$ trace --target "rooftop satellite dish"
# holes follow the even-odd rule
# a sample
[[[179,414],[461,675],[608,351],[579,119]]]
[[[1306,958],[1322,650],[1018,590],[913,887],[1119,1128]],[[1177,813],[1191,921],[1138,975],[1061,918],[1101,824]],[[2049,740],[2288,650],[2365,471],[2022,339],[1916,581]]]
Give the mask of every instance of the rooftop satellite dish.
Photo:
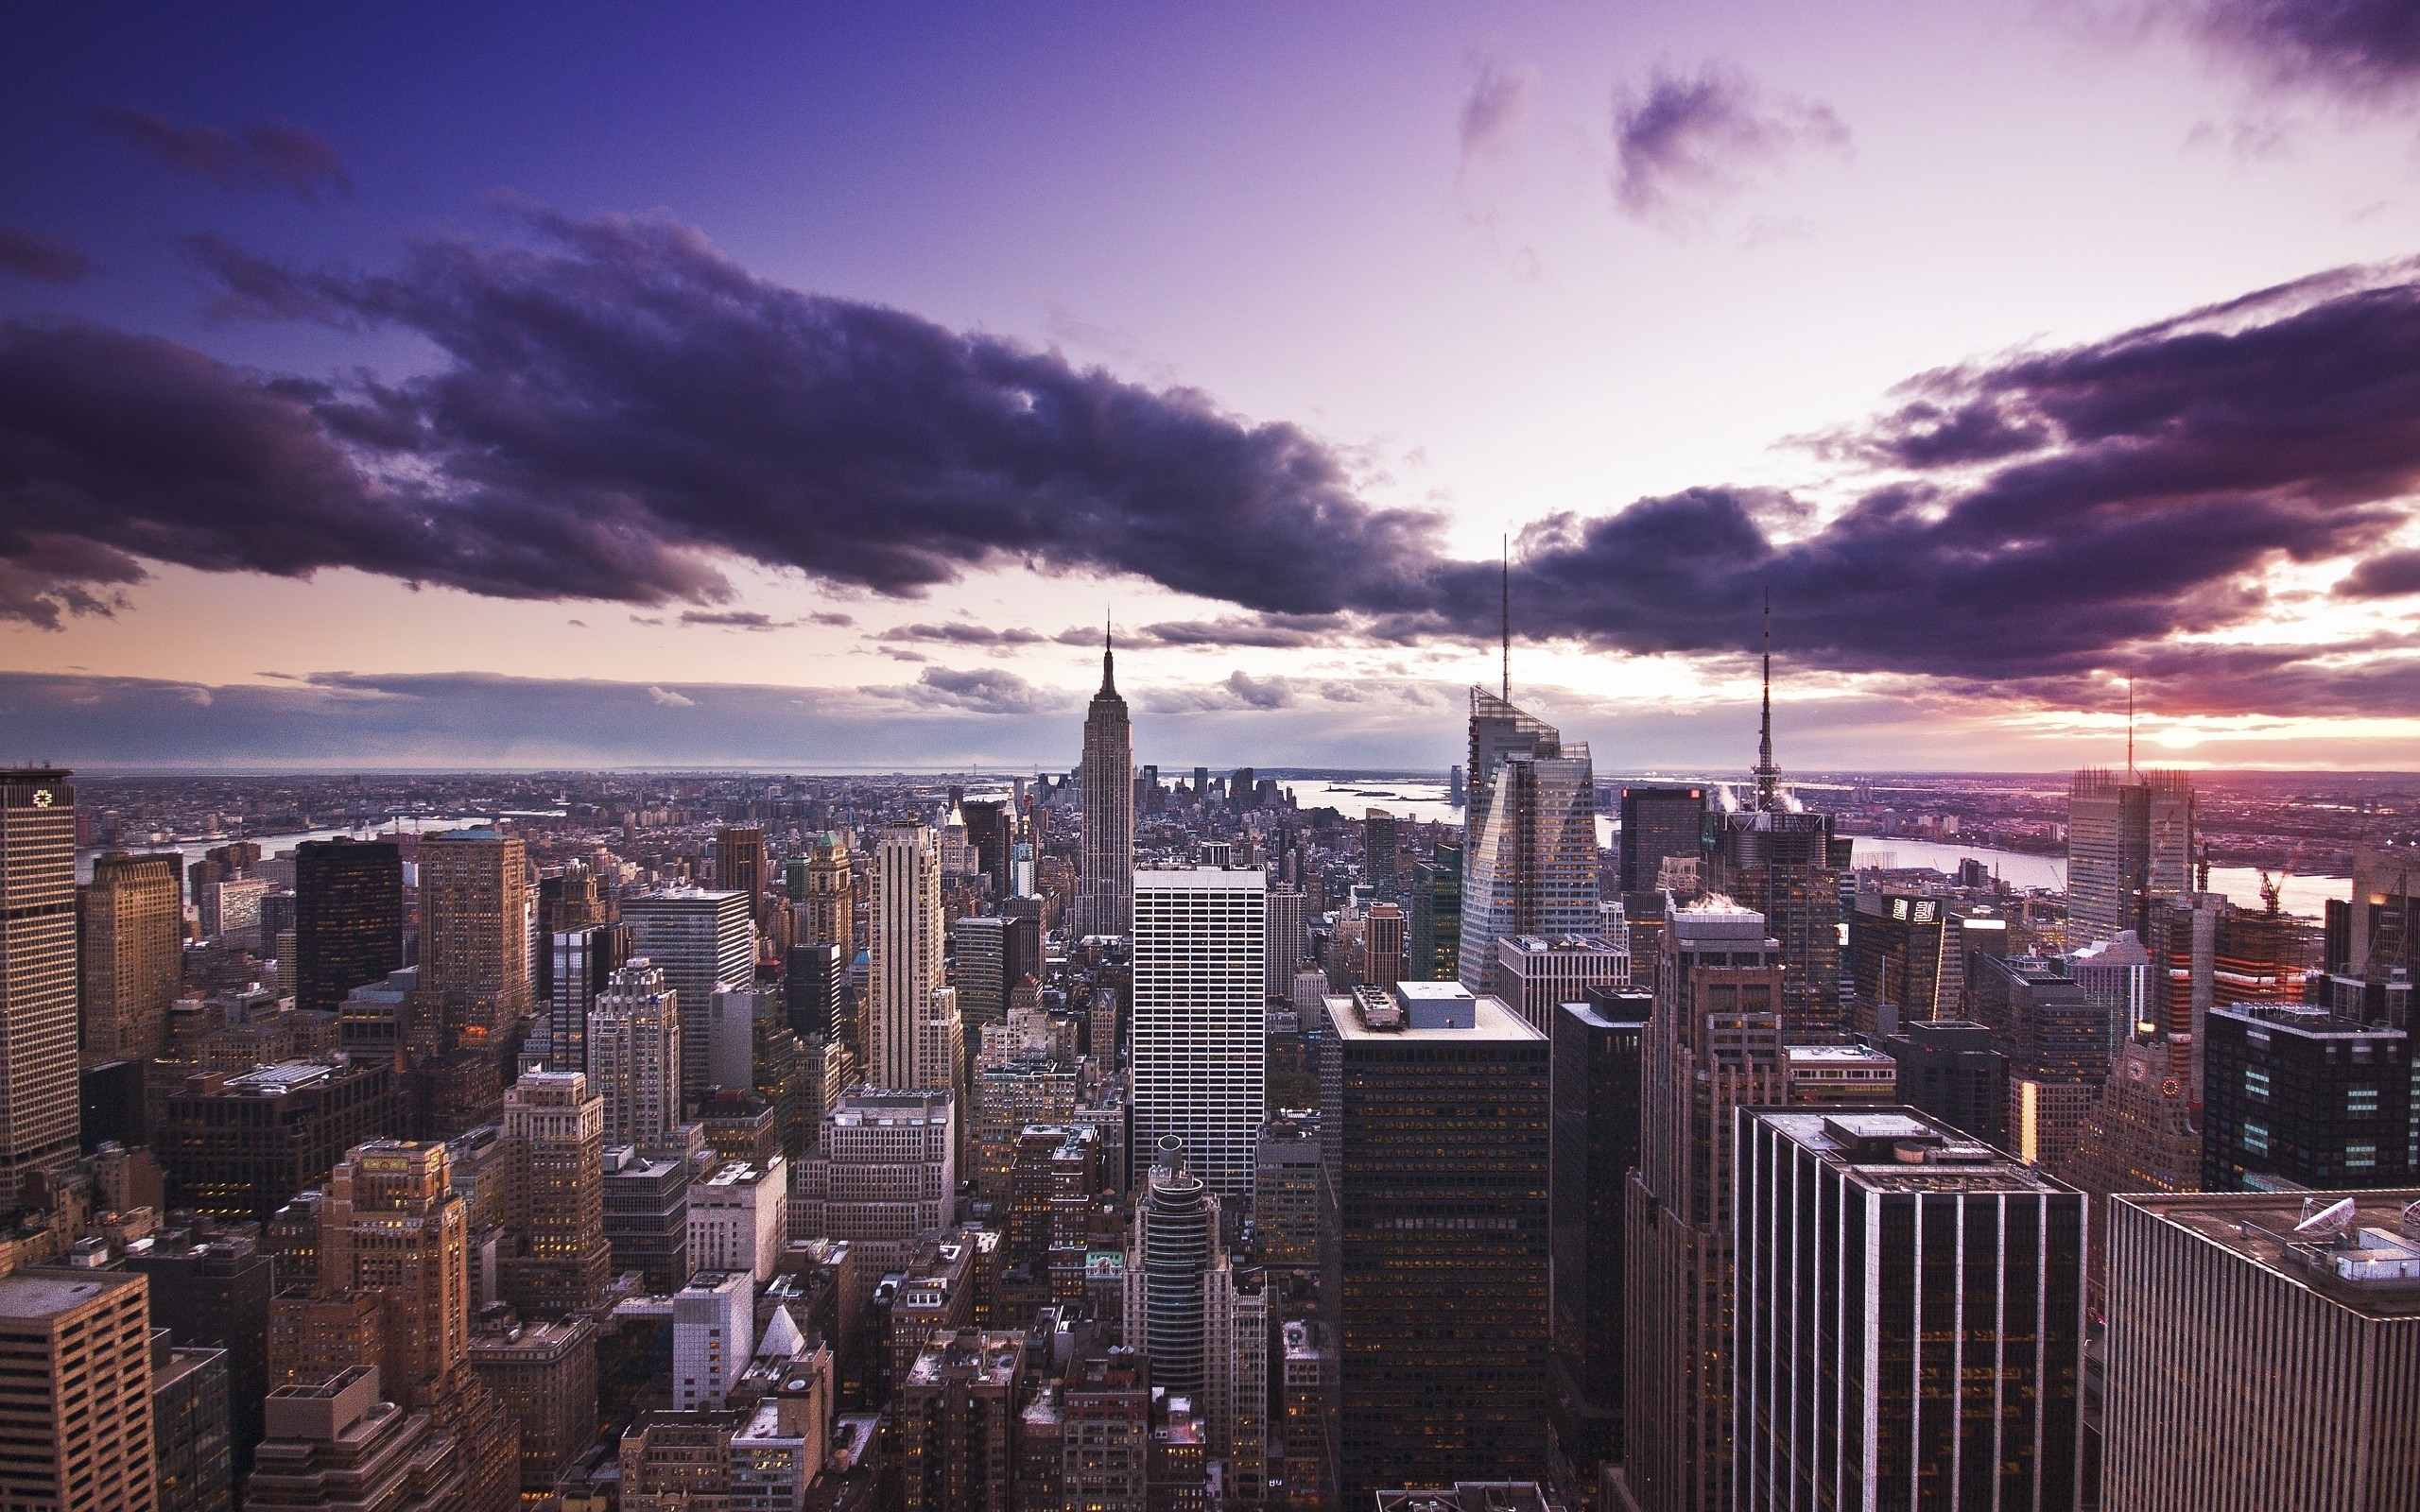
[[[2293,1237],[2300,1239],[2325,1239],[2338,1237],[2350,1230],[2356,1214],[2356,1200],[2347,1196],[2322,1207],[2318,1198],[2305,1198],[2304,1216],[2291,1231]]]
[[[2414,1202],[2404,1210],[2401,1215],[2399,1226],[2402,1234],[2408,1238],[2420,1240],[2420,1202]]]

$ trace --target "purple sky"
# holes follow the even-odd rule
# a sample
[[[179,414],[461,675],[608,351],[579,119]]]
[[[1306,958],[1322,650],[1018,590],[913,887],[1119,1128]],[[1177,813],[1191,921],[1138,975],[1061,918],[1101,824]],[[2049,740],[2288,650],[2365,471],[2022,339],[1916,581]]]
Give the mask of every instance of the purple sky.
[[[24,755],[84,762],[1068,764],[1108,612],[1146,761],[1424,766],[1455,759],[1461,684],[1493,678],[1497,538],[1513,536],[1517,696],[1593,743],[1605,771],[1743,766],[1751,758],[1756,603],[1773,594],[1782,759],[1794,767],[2044,768],[2113,758],[2131,675],[2162,758],[2216,765],[2412,766],[2420,401],[2420,27],[2379,0],[1782,5],[932,8],[881,23],[854,9],[251,10],[244,21],[70,8],[11,22],[0,83],[0,722]]]

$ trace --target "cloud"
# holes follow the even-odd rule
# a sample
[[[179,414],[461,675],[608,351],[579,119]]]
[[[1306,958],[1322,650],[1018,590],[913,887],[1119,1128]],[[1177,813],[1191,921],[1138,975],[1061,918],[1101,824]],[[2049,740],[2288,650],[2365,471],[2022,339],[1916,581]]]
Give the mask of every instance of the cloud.
[[[1439,516],[1364,504],[1339,452],[1294,427],[1237,421],[1194,391],[1145,389],[994,338],[958,335],[898,312],[799,294],[757,281],[677,226],[537,217],[537,246],[426,245],[392,275],[296,273],[244,260],[254,300],[425,335],[441,359],[405,382],[306,380],[232,368],[175,343],[70,320],[0,324],[0,615],[45,626],[117,608],[148,561],[298,576],[337,565],[499,597],[602,601],[729,616],[728,560],[795,570],[844,590],[907,598],[983,566],[1137,576],[1234,611],[1144,626],[1129,644],[1286,647],[1494,640],[1498,567],[1444,554]],[[1730,655],[1754,644],[1760,593],[1772,591],[1776,642],[1790,667],[2093,691],[2093,676],[2169,666],[2180,709],[2252,712],[2248,697],[2332,698],[2347,672],[2306,646],[2255,677],[2206,658],[2160,660],[2178,637],[2256,628],[2275,609],[2264,579],[2282,565],[2346,561],[2345,594],[2383,593],[2420,490],[2420,263],[2336,270],[2087,343],[1998,354],[1910,378],[1876,415],[1809,440],[1823,490],[1690,488],[1593,517],[1554,515],[1524,530],[1512,576],[1518,632],[1631,655]],[[1058,635],[939,620],[883,632],[884,648],[1096,644],[1091,626]],[[913,683],[916,697],[1015,706],[1012,684]]]
[[[1645,88],[1617,94],[1614,106],[1615,164],[1613,183],[1616,203],[1625,215],[1678,232],[1701,228],[1713,207],[1778,171],[1787,160],[1812,151],[1844,154],[1851,144],[1848,127],[1826,104],[1769,94],[1742,69],[1711,60],[1690,75],[1659,66],[1651,71]]]
[[[919,642],[959,645],[1017,646],[1047,644],[1050,638],[1023,627],[999,628],[971,624],[950,623],[917,623],[899,626],[882,631],[876,638],[886,642]]]
[[[72,284],[88,275],[95,268],[90,259],[78,249],[22,229],[0,226],[0,270],[34,281],[63,284]]]
[[[2313,89],[2354,102],[2370,102],[2407,93],[2420,77],[2420,16],[2407,0],[2170,0],[2156,11],[2179,22],[2208,47],[2249,66],[2272,83]]]
[[[818,611],[806,616],[809,622],[818,625],[841,627],[853,627],[856,623],[854,617],[847,613],[835,611]]]
[[[794,620],[777,620],[760,611],[718,610],[685,610],[678,617],[683,626],[733,628],[758,631],[791,627],[800,623]]]
[[[2369,598],[2420,594],[2420,550],[2398,550],[2384,553],[2362,561],[2335,587],[2338,595],[2350,598]]]
[[[157,560],[293,576],[339,565],[497,596],[717,605],[732,593],[716,559],[734,556],[891,596],[912,596],[983,565],[1020,561],[1046,571],[1129,573],[1254,610],[1322,610],[1357,580],[1385,598],[1400,562],[1432,556],[1441,516],[1364,505],[1334,452],[1296,427],[1237,421],[1195,390],[1151,390],[992,337],[960,335],[898,311],[799,294],[754,279],[681,227],[612,218],[577,224],[541,216],[539,249],[427,244],[395,275],[298,274],[211,246],[198,252],[234,302],[264,316],[300,315],[417,333],[443,354],[432,373],[390,386],[369,379],[335,384],[243,372],[173,343],[74,322],[0,326],[0,429],[22,439],[7,480],[16,496],[73,505],[77,533]]]
[[[1527,67],[1502,68],[1491,58],[1481,55],[1474,57],[1476,73],[1465,94],[1458,117],[1458,131],[1462,162],[1466,164],[1474,158],[1507,144],[1526,112],[1536,77],[1534,69]]]
[[[180,125],[151,112],[130,106],[115,106],[95,112],[93,120],[111,134],[153,160],[226,188],[275,188],[315,206],[323,192],[349,198],[354,190],[338,152],[326,139],[288,121],[268,121],[250,123],[234,132],[207,125]]]
[[[650,700],[658,706],[671,708],[683,708],[693,707],[696,700],[678,692],[651,685],[646,691]]]
[[[1117,631],[1117,644],[1122,648],[1214,648],[1230,647],[1299,648],[1333,644],[1360,638],[1363,630],[1340,613],[1300,614],[1271,613],[1249,616],[1223,616],[1218,619],[1159,622]],[[1098,648],[1102,642],[1100,626],[1072,626],[1048,639],[1056,644]]]
[[[893,689],[869,690],[880,696],[895,696],[916,704],[990,714],[1024,714],[1037,712],[1046,707],[1072,706],[1072,700],[1058,695],[1045,695],[1018,675],[996,667],[960,671],[927,665],[915,683]]]

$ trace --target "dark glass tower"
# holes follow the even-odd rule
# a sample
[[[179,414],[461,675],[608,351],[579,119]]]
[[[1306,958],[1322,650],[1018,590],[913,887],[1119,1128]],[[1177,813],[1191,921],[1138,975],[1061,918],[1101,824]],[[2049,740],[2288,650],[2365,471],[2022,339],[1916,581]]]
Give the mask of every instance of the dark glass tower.
[[[1507,1007],[1448,983],[1402,983],[1392,991],[1366,988],[1330,1015],[1336,1038],[1333,1070],[1324,1074],[1322,1127],[1336,1127],[1340,1243],[1334,1312],[1340,1347],[1340,1506],[1366,1506],[1377,1487],[1535,1479],[1547,1459],[1548,1040]]]
[[[393,841],[362,841],[340,837],[298,845],[295,856],[296,1006],[336,1012],[352,988],[379,981],[402,965],[402,870],[399,847]]]
[[[1445,841],[1435,846],[1430,861],[1414,863],[1409,913],[1406,979],[1447,981],[1458,978],[1461,927],[1462,846]]]
[[[1626,893],[1655,888],[1663,860],[1674,856],[1703,861],[1706,848],[1707,791],[1702,786],[1623,786],[1619,798],[1620,832],[1617,844],[1619,889]]]
[[[1581,1466],[1621,1458],[1625,1179],[1639,1160],[1645,1025],[1652,1014],[1652,994],[1624,988],[1594,988],[1588,1002],[1562,1005],[1552,1020],[1550,1236],[1554,1423],[1564,1453]]]
[[[2205,1047],[2202,1187],[2206,1191],[2278,1190],[2279,1180],[2322,1192],[2411,1185],[2420,1171],[2420,1133],[2412,1123],[2414,1076],[2410,1036],[2403,1029],[2361,1024],[2320,1009],[2290,1005],[2215,1008],[2204,1016]]]

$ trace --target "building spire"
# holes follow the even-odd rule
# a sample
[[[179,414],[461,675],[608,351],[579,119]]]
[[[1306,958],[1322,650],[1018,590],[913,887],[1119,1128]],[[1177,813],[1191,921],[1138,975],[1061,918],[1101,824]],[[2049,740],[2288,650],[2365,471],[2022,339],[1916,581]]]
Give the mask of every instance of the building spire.
[[[2135,781],[2135,679],[2130,676],[2128,679],[2127,780],[2130,785]]]
[[[1509,658],[1510,646],[1509,532],[1501,540],[1502,595],[1501,644],[1502,650],[1500,696],[1505,703],[1510,704]]]
[[[1759,759],[1755,772],[1757,810],[1769,813],[1780,811],[1779,787],[1781,773],[1774,758],[1772,729],[1771,691],[1772,672],[1770,587],[1765,590],[1763,610],[1762,705]]]
[[[1115,696],[1114,681],[1114,639],[1108,616],[1105,612],[1104,631],[1103,680],[1100,691],[1101,696]]]

